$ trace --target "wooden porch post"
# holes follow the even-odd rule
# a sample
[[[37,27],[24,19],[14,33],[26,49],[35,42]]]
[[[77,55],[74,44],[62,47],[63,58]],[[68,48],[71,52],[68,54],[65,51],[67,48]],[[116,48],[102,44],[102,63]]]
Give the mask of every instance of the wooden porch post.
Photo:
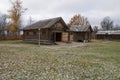
[[[39,31],[39,37],[38,35],[39,39],[38,44],[40,47],[40,28],[38,29]]]
[[[56,42],[56,32],[54,32],[54,42]]]

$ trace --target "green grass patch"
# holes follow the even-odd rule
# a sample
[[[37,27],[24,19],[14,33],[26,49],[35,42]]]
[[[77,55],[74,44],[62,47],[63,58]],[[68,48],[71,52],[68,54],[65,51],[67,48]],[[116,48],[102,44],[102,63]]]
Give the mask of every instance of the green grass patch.
[[[118,41],[101,41],[103,40],[98,41],[94,41],[90,43],[86,43],[82,46],[74,47],[68,47],[69,44],[66,44],[66,46],[56,45],[41,45],[39,48],[37,44],[29,44],[24,42],[20,40],[17,41],[1,41],[0,44],[0,80],[120,80],[120,42]],[[69,45],[72,46],[75,44],[73,43]],[[79,43],[77,44],[81,45],[83,44]]]

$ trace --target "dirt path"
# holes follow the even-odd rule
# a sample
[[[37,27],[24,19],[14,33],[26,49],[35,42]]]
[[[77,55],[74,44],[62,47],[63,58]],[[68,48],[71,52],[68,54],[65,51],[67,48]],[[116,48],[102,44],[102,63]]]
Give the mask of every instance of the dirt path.
[[[86,43],[80,43],[76,42],[68,43],[58,42],[57,45],[41,45],[39,46],[44,47],[52,49],[56,49],[65,48],[69,48],[82,47],[86,45]],[[22,46],[26,47],[24,46],[29,47],[35,46],[34,47],[39,45],[35,44],[22,44],[24,43],[19,44],[21,43],[17,44],[18,43],[14,44],[4,43],[0,43],[0,47],[4,46],[15,47],[24,47]]]
[[[85,43],[71,42],[73,43],[64,43],[61,42],[57,43],[57,45],[47,46],[46,47],[46,48],[55,49],[65,48],[69,48],[82,47],[86,45]]]

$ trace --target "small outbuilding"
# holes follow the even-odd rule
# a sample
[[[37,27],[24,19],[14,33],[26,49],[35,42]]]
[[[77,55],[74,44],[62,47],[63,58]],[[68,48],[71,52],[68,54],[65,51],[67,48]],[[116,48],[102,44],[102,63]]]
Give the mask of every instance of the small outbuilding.
[[[91,41],[92,31],[93,33],[92,27],[89,25],[84,25],[80,26],[76,25],[71,25],[69,28],[70,31],[73,36],[73,41],[78,42],[88,41],[87,42]]]
[[[23,31],[24,35],[23,33],[23,40],[29,42],[40,43],[38,42],[42,43],[46,43],[44,44],[48,43],[63,42],[67,42],[68,40],[68,32],[65,32],[69,29],[68,28],[66,24],[62,18],[60,17],[55,18],[42,20],[41,20],[35,23],[24,28]]]
[[[120,40],[120,30],[107,30],[103,31],[98,31],[96,34],[97,39],[101,39],[114,40]]]

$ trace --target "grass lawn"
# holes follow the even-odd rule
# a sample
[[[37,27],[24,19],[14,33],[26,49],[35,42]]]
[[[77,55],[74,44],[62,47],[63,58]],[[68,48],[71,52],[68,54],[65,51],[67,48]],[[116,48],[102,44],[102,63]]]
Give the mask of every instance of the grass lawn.
[[[39,47],[35,44],[29,44],[22,41],[0,41],[0,80],[120,80],[120,41],[94,41],[90,43],[84,43],[86,44],[81,43],[77,43],[57,45],[42,45]]]

